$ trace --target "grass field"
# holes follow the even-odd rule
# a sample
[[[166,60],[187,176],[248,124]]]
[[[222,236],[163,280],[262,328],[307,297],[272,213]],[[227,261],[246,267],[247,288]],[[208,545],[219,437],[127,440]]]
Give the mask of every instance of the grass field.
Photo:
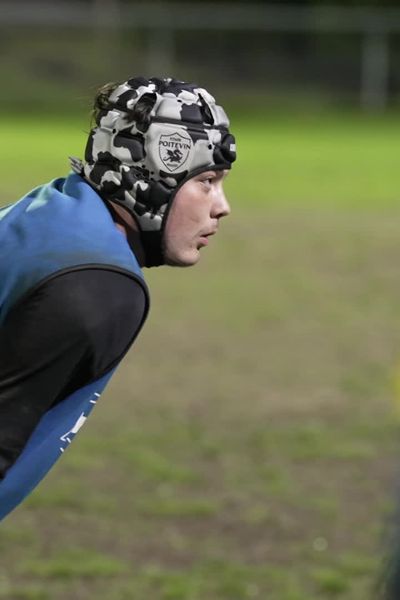
[[[400,239],[399,175],[400,117],[371,118],[331,115],[275,115],[261,122],[256,119],[237,120],[239,160],[227,183],[234,210],[209,248],[205,249],[201,264],[192,270],[154,269],[147,273],[153,301],[148,324],[70,450],[30,498],[0,526],[0,598],[11,600],[330,600],[363,600],[377,597],[373,590],[384,554],[383,529],[392,504],[391,488],[396,469],[398,426],[396,402],[400,389],[399,269]],[[7,204],[34,185],[65,173],[67,153],[82,155],[85,121],[49,122],[23,119],[2,122],[0,199]]]

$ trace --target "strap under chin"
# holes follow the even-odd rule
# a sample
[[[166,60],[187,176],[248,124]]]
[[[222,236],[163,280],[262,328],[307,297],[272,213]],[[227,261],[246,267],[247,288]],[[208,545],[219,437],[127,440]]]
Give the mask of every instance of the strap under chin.
[[[159,266],[165,263],[162,248],[162,231],[141,231],[141,237],[144,250],[145,254],[145,266],[149,267]]]

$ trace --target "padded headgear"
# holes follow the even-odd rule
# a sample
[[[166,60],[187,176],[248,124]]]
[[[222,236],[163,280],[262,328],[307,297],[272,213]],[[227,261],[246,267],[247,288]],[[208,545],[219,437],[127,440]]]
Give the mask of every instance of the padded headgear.
[[[161,239],[169,206],[177,190],[186,181],[204,170],[229,169],[236,156],[235,140],[228,130],[229,122],[224,111],[206,90],[195,85],[169,78],[161,79],[136,77],[113,87],[105,102],[97,107],[96,126],[90,132],[83,163],[78,159],[71,159],[72,168],[86,178],[105,200],[112,200],[126,208],[134,217],[138,224],[146,252],[150,248],[151,257],[148,262],[154,264],[162,262]]]

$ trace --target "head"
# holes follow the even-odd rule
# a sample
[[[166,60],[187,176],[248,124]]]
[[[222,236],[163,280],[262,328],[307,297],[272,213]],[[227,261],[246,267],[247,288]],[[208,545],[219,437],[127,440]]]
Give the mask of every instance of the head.
[[[224,111],[207,91],[195,85],[172,79],[153,79],[135,78],[119,84],[109,84],[100,90],[95,100],[95,126],[90,133],[83,162],[73,160],[72,165],[99,193],[105,200],[118,204],[131,214],[137,226],[145,253],[145,265],[163,264],[190,265],[198,261],[200,248],[208,243],[208,237],[216,232],[220,218],[229,214],[229,206],[223,192],[223,181],[236,156],[234,139],[228,130],[229,122]]]
[[[211,237],[217,233],[220,219],[230,213],[230,208],[223,189],[223,183],[228,171],[220,170],[208,170],[191,178],[177,191],[166,221],[162,243],[164,260],[166,264],[174,266],[191,266],[198,262],[201,248],[208,245]]]

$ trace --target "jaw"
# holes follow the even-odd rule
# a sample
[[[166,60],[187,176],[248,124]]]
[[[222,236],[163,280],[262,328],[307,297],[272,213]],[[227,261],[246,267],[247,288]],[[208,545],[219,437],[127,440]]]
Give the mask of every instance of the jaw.
[[[165,259],[165,264],[170,266],[189,267],[195,265],[199,261],[200,257],[200,250],[194,246],[188,249],[166,249],[164,253]]]

